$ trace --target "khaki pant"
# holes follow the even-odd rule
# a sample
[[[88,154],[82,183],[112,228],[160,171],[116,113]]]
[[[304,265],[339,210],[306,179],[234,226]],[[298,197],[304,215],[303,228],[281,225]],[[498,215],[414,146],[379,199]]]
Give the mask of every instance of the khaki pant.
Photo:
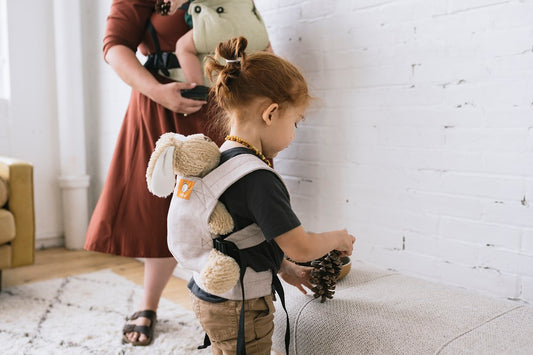
[[[212,303],[204,301],[191,294],[191,298],[194,312],[201,325],[210,338],[212,345],[212,353],[216,355],[236,355],[239,318],[241,308],[241,301],[228,301],[217,303]],[[273,322],[275,309],[272,294],[264,297],[254,299],[246,300],[244,305],[245,313],[245,333],[246,353],[249,355],[271,355],[272,337],[274,326]]]

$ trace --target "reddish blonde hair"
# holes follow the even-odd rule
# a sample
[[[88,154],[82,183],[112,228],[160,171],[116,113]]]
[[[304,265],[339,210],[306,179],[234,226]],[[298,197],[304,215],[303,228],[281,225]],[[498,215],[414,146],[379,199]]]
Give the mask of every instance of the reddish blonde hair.
[[[279,104],[281,109],[286,104],[295,105],[308,104],[310,98],[307,84],[303,76],[296,67],[286,60],[274,54],[267,52],[258,52],[247,55],[245,51],[247,46],[247,40],[243,37],[238,37],[218,44],[214,57],[207,57],[205,66],[205,70],[208,77],[214,84],[211,90],[218,106],[227,112],[235,109],[248,103],[254,99],[265,97]]]

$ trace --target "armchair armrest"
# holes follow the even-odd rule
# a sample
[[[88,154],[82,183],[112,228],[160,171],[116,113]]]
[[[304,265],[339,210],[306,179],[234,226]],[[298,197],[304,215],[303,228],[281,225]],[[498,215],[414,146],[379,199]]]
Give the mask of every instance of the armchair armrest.
[[[0,177],[8,182],[9,197],[8,204],[8,208],[14,216],[16,234],[15,239],[11,242],[12,248],[12,267],[33,264],[34,260],[35,244],[35,221],[34,202],[33,179],[33,165],[22,160],[0,156]]]

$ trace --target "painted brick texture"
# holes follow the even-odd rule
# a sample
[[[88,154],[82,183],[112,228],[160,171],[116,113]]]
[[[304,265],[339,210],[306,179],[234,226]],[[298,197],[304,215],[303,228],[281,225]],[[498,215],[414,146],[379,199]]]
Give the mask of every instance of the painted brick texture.
[[[274,51],[296,64],[306,76],[316,100],[298,131],[294,143],[275,160],[276,169],[284,175],[292,195],[292,202],[305,228],[313,231],[346,228],[358,237],[354,258],[416,276],[480,291],[500,297],[533,302],[533,0],[337,0],[329,2],[314,0],[255,0],[267,24]]]

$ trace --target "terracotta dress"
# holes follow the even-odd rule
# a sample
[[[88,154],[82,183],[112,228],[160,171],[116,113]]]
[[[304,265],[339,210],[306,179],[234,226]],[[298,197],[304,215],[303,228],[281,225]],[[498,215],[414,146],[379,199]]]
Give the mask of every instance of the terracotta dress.
[[[154,196],[148,191],[145,177],[146,169],[150,156],[160,135],[166,132],[177,132],[184,135],[199,133],[208,134],[216,143],[221,143],[221,138],[205,132],[209,122],[206,105],[201,111],[186,117],[168,110],[136,91],[132,90],[130,101],[122,124],[104,187],[90,221],[86,237],[85,249],[100,252],[131,257],[171,257],[167,244],[167,212],[171,197],[165,199]],[[112,45],[121,44],[147,55],[155,52],[155,46],[147,27],[148,19],[152,22],[158,36],[161,52],[172,52],[179,37],[189,30],[184,19],[184,12],[179,10],[173,16],[161,16],[153,12],[155,1],[145,0],[113,0],[107,22],[103,48],[104,56]],[[164,77],[154,74],[160,82],[170,81]]]

